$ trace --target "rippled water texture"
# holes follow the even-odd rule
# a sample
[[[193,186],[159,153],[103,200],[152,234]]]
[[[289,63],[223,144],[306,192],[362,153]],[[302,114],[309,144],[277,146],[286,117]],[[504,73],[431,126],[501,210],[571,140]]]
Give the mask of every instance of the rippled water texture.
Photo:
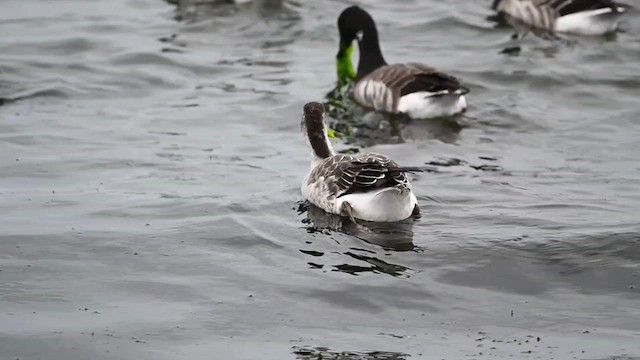
[[[160,0],[4,0],[0,14],[0,334],[0,359],[438,359],[512,358],[517,359],[631,359],[640,357],[640,62],[640,22],[637,11],[629,15],[626,32],[611,38],[549,41],[527,36],[519,54],[505,55],[512,31],[488,21],[490,1],[362,1],[378,21],[383,49],[388,61],[425,61],[462,78],[471,89],[468,113],[457,119],[409,122],[389,132],[336,144],[340,150],[362,146],[388,154],[404,165],[428,165],[433,171],[412,176],[423,218],[393,225],[348,225],[300,202],[299,184],[308,169],[309,153],[299,128],[302,104],[322,98],[333,86],[338,36],[334,20],[346,4],[329,0],[229,4],[225,1],[171,4]]]

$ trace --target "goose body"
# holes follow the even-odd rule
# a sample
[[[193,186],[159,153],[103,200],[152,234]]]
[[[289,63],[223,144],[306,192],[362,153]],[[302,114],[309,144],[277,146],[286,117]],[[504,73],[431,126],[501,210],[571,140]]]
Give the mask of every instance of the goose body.
[[[467,104],[464,96],[469,90],[461,85],[456,79],[425,65],[416,63],[414,64],[403,64],[385,65],[380,67],[358,81],[354,87],[353,94],[357,102],[366,107],[389,113],[406,113],[410,118],[419,119],[453,115],[465,111]]]
[[[405,171],[422,171],[417,168],[404,168],[382,154],[372,153],[357,156],[335,154],[328,139],[324,119],[324,109],[322,104],[313,102],[304,106],[303,126],[312,149],[313,158],[310,170],[301,185],[301,191],[304,198],[326,212],[350,217],[353,221],[356,218],[368,221],[389,222],[404,220],[419,213],[416,196],[412,192],[411,185]]]
[[[517,27],[527,27],[534,31],[540,31],[550,33],[565,33],[579,35],[596,36],[618,31],[620,18],[627,10],[627,5],[617,3],[611,0],[495,0],[492,7],[496,11],[507,15],[508,20]]]
[[[337,57],[339,82],[346,83],[349,76],[354,78],[353,96],[360,105],[378,111],[393,114],[405,114],[414,119],[421,119],[452,115],[466,111],[467,104],[465,96],[469,91],[456,78],[424,64],[415,63],[390,65],[386,63],[380,49],[377,30],[374,20],[366,11],[357,6],[352,6],[345,9],[338,18],[338,26],[340,34],[340,47]],[[357,73],[352,72],[351,62],[352,42],[357,40],[360,54]]]

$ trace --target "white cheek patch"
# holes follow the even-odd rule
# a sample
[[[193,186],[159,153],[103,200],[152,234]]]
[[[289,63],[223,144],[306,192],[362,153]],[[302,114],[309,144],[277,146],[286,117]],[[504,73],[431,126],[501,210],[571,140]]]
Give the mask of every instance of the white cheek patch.
[[[363,33],[363,31],[360,31],[356,33],[356,38],[358,41],[362,41]]]

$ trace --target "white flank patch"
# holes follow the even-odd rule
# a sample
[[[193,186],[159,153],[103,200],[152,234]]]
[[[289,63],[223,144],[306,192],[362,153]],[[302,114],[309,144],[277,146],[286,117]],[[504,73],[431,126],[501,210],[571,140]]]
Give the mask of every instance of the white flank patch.
[[[364,220],[378,222],[389,222],[400,221],[409,218],[412,214],[417,201],[415,195],[410,191],[401,192],[398,188],[384,188],[384,189],[374,192],[348,194],[337,199],[336,209],[340,209],[342,203],[346,201],[350,203],[353,209],[355,217]]]
[[[454,115],[462,112],[466,110],[467,105],[465,97],[458,94],[445,95],[435,96],[436,94],[429,92],[416,92],[401,97],[398,106],[398,111],[406,114],[413,119],[425,119],[429,118]]]
[[[579,35],[595,36],[602,35],[616,31],[619,25],[619,16],[624,13],[625,8],[619,8],[619,14],[612,14],[612,8],[605,8],[596,10],[584,11],[563,16],[557,19],[554,26],[555,31],[563,33],[567,33]]]

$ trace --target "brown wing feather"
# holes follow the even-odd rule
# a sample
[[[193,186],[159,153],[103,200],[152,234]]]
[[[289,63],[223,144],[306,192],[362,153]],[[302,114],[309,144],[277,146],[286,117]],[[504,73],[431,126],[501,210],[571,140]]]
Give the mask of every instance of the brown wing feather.
[[[371,103],[383,104],[373,107],[383,109],[387,111],[396,111],[400,97],[411,93],[423,91],[436,92],[447,90],[451,93],[456,92],[463,94],[469,92],[468,88],[462,86],[458,80],[454,77],[439,71],[432,67],[418,63],[409,63],[407,64],[397,64],[382,66],[363,78],[361,81],[372,81],[384,84],[385,90],[382,94],[378,88],[378,94],[373,93],[366,87],[359,89],[363,94],[356,94],[356,97]]]
[[[366,192],[387,187],[396,187],[403,189],[409,186],[409,182],[404,171],[423,171],[419,168],[406,168],[400,167],[394,161],[383,155],[374,153],[370,153],[362,156],[356,157],[348,155],[337,155],[326,159],[312,171],[309,177],[309,182],[313,182],[318,180],[323,177],[331,196],[340,197],[351,193]]]
[[[617,12],[618,7],[626,7],[626,5],[620,4],[610,0],[534,0],[534,3],[539,6],[546,6],[557,11],[559,16],[563,16],[584,11],[594,10],[606,8],[611,8],[614,13]]]

